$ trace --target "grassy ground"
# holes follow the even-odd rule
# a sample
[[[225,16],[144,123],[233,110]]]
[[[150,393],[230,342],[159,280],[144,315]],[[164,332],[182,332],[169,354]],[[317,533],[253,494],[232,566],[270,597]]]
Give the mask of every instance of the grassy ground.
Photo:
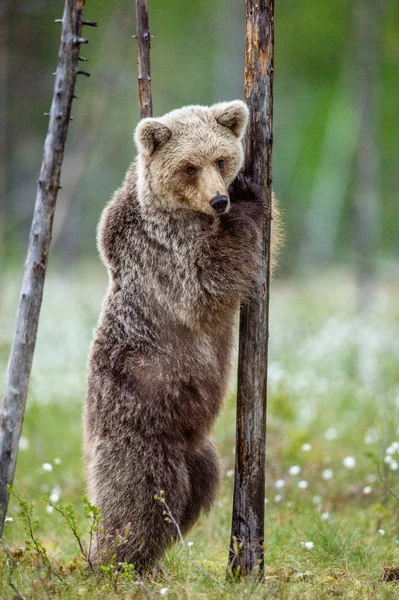
[[[203,518],[187,537],[185,549],[178,545],[165,556],[163,575],[139,581],[128,569],[118,574],[110,568],[95,577],[82,569],[82,558],[72,530],[58,512],[41,497],[50,494],[56,507],[72,504],[79,530],[84,534],[89,526],[81,497],[84,492],[81,453],[81,412],[84,395],[86,355],[106,283],[104,275],[88,269],[56,275],[55,268],[48,278],[14,488],[28,505],[12,499],[3,537],[12,556],[0,551],[0,598],[17,598],[9,578],[26,598],[160,598],[255,598],[320,599],[332,598],[399,598],[399,584],[383,580],[383,570],[399,564],[399,504],[382,483],[399,493],[399,457],[395,443],[399,436],[399,285],[381,281],[374,313],[362,318],[355,315],[356,295],[353,285],[345,275],[332,273],[315,279],[275,284],[272,294],[267,480],[265,495],[266,521],[266,577],[260,585],[255,579],[236,583],[226,581],[225,573],[230,531],[234,457],[234,394],[228,397],[213,434],[220,451],[225,475],[219,497],[209,516]],[[0,389],[2,385],[13,327],[19,282],[11,272],[6,276],[0,307]],[[33,535],[26,533],[26,510],[33,510]]]

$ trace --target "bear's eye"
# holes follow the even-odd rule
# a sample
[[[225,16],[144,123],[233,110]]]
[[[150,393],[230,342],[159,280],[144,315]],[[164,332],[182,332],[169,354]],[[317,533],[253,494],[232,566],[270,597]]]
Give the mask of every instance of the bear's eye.
[[[225,162],[223,158],[221,158],[216,161],[217,163],[217,165],[220,170],[224,168],[224,166]]]
[[[195,175],[197,171],[197,169],[192,165],[188,165],[186,168],[186,173],[190,175]]]

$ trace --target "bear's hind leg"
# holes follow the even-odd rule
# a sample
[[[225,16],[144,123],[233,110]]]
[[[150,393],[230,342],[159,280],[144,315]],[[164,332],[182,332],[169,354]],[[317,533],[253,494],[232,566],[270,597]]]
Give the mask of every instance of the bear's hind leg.
[[[209,511],[215,499],[219,487],[220,473],[219,457],[215,447],[210,440],[206,439],[198,446],[194,449],[190,449],[186,456],[186,461],[190,483],[190,496],[180,526],[183,533],[187,532],[195,523],[199,518],[201,511]]]
[[[91,501],[101,508],[105,533],[100,539],[100,547],[94,550],[94,561],[97,557],[103,557],[101,562],[108,562],[114,555],[116,563],[125,562],[134,564],[139,573],[148,570],[160,559],[166,549],[177,537],[176,526],[164,520],[162,503],[153,498],[162,491],[172,514],[178,523],[182,521],[188,501],[190,488],[184,448],[173,440],[145,438],[135,434],[134,440],[103,444],[102,448],[97,453],[96,458],[89,466],[91,485]]]

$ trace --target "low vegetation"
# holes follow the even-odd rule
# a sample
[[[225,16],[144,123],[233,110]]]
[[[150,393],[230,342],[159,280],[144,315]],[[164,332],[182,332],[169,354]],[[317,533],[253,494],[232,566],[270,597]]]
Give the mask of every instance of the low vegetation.
[[[104,273],[82,268],[76,273],[57,274],[54,267],[48,278],[16,476],[0,554],[0,598],[158,598],[279,598],[290,599],[359,598],[397,598],[399,593],[399,311],[399,287],[381,280],[373,314],[356,315],[356,287],[344,273],[328,273],[325,277],[274,283],[272,302],[267,467],[265,561],[265,578],[260,584],[256,578],[235,582],[225,578],[231,520],[235,428],[234,393],[230,393],[213,435],[220,451],[225,475],[219,497],[209,516],[204,516],[194,530],[165,556],[161,570],[141,579],[130,565],[109,565],[94,575],[87,560],[87,550],[101,517],[84,497],[84,478],[81,455],[81,416],[88,348],[106,283]],[[4,383],[4,373],[12,334],[19,283],[12,272],[5,277],[0,307],[0,388]],[[162,494],[158,499],[162,518]]]

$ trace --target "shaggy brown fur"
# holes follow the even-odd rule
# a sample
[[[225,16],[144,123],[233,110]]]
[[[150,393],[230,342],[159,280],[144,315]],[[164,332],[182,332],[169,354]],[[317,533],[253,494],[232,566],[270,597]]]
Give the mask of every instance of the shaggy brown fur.
[[[242,165],[243,156],[241,140],[246,128],[247,108],[241,101],[206,107],[194,106],[175,111],[159,119],[146,119],[139,123],[136,133],[138,158],[128,172],[124,183],[104,211],[99,228],[98,242],[102,258],[109,270],[110,282],[90,354],[85,424],[85,456],[90,500],[101,508],[106,535],[102,536],[95,560],[102,551],[107,559],[114,550],[118,561],[133,562],[140,571],[151,567],[177,535],[175,527],[162,518],[162,505],[153,498],[162,489],[174,517],[184,533],[194,524],[202,510],[209,510],[217,492],[219,479],[218,455],[209,437],[210,428],[220,408],[228,380],[235,319],[240,302],[252,288],[257,272],[263,209],[262,199],[253,186],[241,176],[230,186]],[[217,214],[209,201],[220,195],[229,197],[224,214]],[[111,538],[130,527],[124,542],[113,550]]]

